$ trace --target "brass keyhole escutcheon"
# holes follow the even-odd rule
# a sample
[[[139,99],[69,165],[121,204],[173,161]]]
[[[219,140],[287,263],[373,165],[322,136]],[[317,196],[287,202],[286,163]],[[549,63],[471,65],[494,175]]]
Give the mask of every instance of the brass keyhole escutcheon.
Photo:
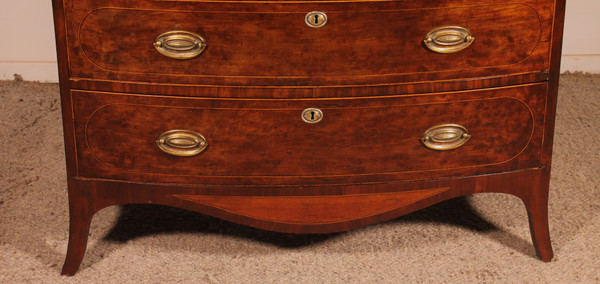
[[[312,124],[317,123],[321,121],[323,117],[323,113],[320,109],[316,108],[306,108],[302,113],[301,117],[304,122]]]
[[[305,23],[310,27],[315,28],[319,28],[325,25],[327,21],[327,16],[324,12],[318,11],[313,11],[306,14],[305,19]]]

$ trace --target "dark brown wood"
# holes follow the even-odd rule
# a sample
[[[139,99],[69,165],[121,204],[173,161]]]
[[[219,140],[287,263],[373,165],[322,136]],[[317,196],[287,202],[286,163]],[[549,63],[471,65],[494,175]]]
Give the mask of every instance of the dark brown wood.
[[[71,179],[70,188],[76,188],[71,208],[82,215],[72,216],[74,230],[69,245],[68,256],[63,269],[63,274],[73,275],[85,249],[89,219],[94,213],[106,207],[119,204],[138,203],[158,204],[184,208],[233,222],[267,230],[289,233],[329,233],[351,230],[375,223],[386,221],[452,198],[470,194],[492,192],[512,194],[522,199],[529,215],[532,232],[532,240],[538,254],[543,261],[551,261],[552,255],[547,218],[548,168],[533,169],[472,177],[404,183],[386,183],[363,185],[295,186],[277,187],[263,187],[250,190],[244,187],[213,187],[166,185],[135,183],[93,179]],[[385,207],[379,202],[361,202],[360,212],[356,212],[356,206],[351,200],[357,196],[363,196],[373,201],[388,196]],[[281,207],[283,202],[299,209],[287,212],[273,211],[272,209]],[[304,219],[301,218],[303,212],[300,208],[321,208]],[[240,206],[245,203],[254,203],[250,206]]]
[[[437,188],[409,191],[362,194],[307,196],[219,196],[175,194],[174,197],[181,199],[192,204],[199,204],[215,208],[231,214],[264,221],[269,223],[290,224],[299,226],[342,223],[365,218],[365,216],[374,216],[382,214],[440,194],[450,188]],[[321,212],[328,212],[326,215]]]
[[[565,0],[526,0],[518,3],[484,0],[317,2],[305,1],[159,1],[93,0],[69,1],[53,0],[66,150],[70,216],[69,243],[62,274],[74,275],[84,256],[90,223],[94,214],[106,206],[131,203],[149,203],[180,207],[252,227],[288,233],[324,233],[344,231],[391,219],[454,197],[477,193],[494,192],[512,194],[523,200],[529,219],[533,245],[543,262],[553,258],[548,221],[548,194]],[[155,37],[170,30],[187,30],[205,36],[209,46],[200,57],[190,60],[169,59],[158,53],[152,45]],[[422,45],[425,33],[443,24],[469,27],[476,39],[470,47],[458,53],[440,54],[429,51]],[[155,143],[160,134],[173,129],[193,130],[207,137],[208,149],[195,157],[176,157],[162,152]],[[442,151],[427,149],[419,138],[428,127],[451,123],[460,124],[469,130],[470,140],[457,149]],[[303,15],[315,9],[329,14],[329,24],[319,29],[308,28]],[[311,106],[323,110],[323,121],[312,125],[302,121],[300,112]]]
[[[217,8],[195,12],[185,11],[140,10],[108,8],[93,11],[82,21],[78,35],[82,52],[90,62],[109,72],[130,73],[143,73],[205,77],[216,77],[219,81],[224,77],[280,77],[297,78],[342,77],[351,83],[353,77],[378,76],[407,73],[422,72],[457,71],[476,68],[486,68],[513,64],[526,60],[536,48],[541,37],[540,20],[532,8],[523,4],[508,3],[491,5],[441,9],[419,10],[349,11],[341,4],[335,7],[342,11],[327,11],[331,24],[317,30],[303,24],[304,15],[296,10],[285,13],[273,13],[269,10],[254,12],[225,11]],[[194,32],[206,38],[208,46],[205,52],[197,58],[173,64],[171,59],[157,52],[152,44],[157,36],[169,30],[181,30]],[[431,52],[420,44],[427,33],[435,27],[449,24],[470,28],[477,38],[471,48],[459,53],[450,55]],[[74,65],[72,69],[76,77],[82,71]],[[140,47],[140,42],[149,43]],[[347,60],[350,55],[354,60]]]
[[[67,176],[77,176],[76,155],[74,151],[71,150],[75,148],[75,136],[73,130],[72,107],[70,97],[66,94],[70,93],[71,84],[70,78],[69,63],[67,55],[68,53],[67,45],[66,24],[64,16],[63,0],[53,0],[53,12],[54,18],[57,56],[59,72],[59,82],[61,97],[61,102],[65,151],[67,167]]]
[[[550,239],[550,232],[548,224],[548,195],[550,180],[552,150],[553,142],[559,81],[564,22],[566,1],[558,0],[555,4],[555,13],[553,25],[552,42],[550,69],[550,78],[545,117],[544,141],[543,146],[541,160],[544,165],[544,171],[537,185],[538,188],[533,192],[529,200],[524,202],[527,206],[532,238],[537,253],[543,261],[548,262],[552,260],[553,256],[553,252]]]
[[[73,91],[75,126],[79,156],[78,171],[84,177],[121,179],[143,182],[168,182],[209,184],[244,183],[251,177],[259,184],[319,183],[378,182],[390,180],[420,179],[421,175],[447,177],[450,170],[484,173],[514,170],[524,167],[538,167],[544,112],[546,83],[466,92],[441,93],[424,96],[390,97],[322,100],[228,100],[189,98],[163,98],[131,95]],[[185,129],[201,133],[208,141],[208,149],[198,156],[181,159],[161,152],[154,142],[161,133],[174,129]],[[467,128],[472,137],[464,146],[452,151],[436,151],[424,148],[419,139],[428,128],[450,122],[460,124]],[[317,107],[324,112],[324,119],[318,124],[307,124],[300,119],[301,112],[307,107]]]
[[[404,1],[386,1],[346,3],[282,3],[276,0],[271,3],[179,2],[142,1],[138,6],[144,8],[132,9],[129,1],[118,0],[102,2],[88,0],[68,3],[67,17],[71,76],[78,79],[96,79],[150,83],[170,83],[221,86],[335,86],[387,84],[498,76],[547,70],[549,65],[548,55],[552,29],[552,10],[547,0],[530,0],[523,3],[507,3],[503,1],[434,1],[421,2],[416,10],[415,4]],[[172,64],[172,60],[158,53],[152,44],[157,36],[169,30],[190,30],[206,38],[208,46],[205,52],[197,58]],[[456,54],[440,54],[428,51],[422,44],[425,36],[431,29],[446,25],[459,25],[471,29],[476,39],[471,48]],[[331,23],[318,30],[304,25],[304,14],[315,9],[328,12]]]
[[[548,220],[548,196],[550,176],[550,167],[544,167],[538,175],[529,177],[534,180],[532,187],[527,194],[520,196],[520,198],[524,201],[527,211],[529,220],[531,235],[535,249],[538,255],[543,261],[548,262],[552,260],[553,256],[553,252],[551,244]]]
[[[68,179],[69,197],[69,210],[70,214],[69,239],[67,253],[61,274],[73,276],[78,269],[83,258],[86,248],[91,221],[93,216],[99,209],[94,208],[95,200],[93,193],[88,192],[87,188],[83,188],[75,179]]]
[[[556,111],[556,107],[558,98],[558,89],[560,72],[562,49],[563,31],[566,1],[558,0],[556,3],[556,14],[553,27],[553,33],[551,55],[550,78],[548,95],[548,101],[546,109],[545,135],[544,140],[544,147],[542,153],[542,162],[550,168],[551,162]]]
[[[253,98],[272,99],[287,98],[291,99],[310,98],[321,98],[379,96],[383,94],[412,94],[457,91],[518,85],[549,81],[549,72],[538,72],[491,77],[471,78],[456,80],[442,80],[418,82],[386,84],[363,86],[307,87],[284,86],[276,88],[270,87],[232,87],[197,85],[179,85],[155,83],[151,85],[119,81],[114,81],[82,79],[70,79],[72,88],[77,89],[140,94],[165,95],[192,97],[237,98]]]

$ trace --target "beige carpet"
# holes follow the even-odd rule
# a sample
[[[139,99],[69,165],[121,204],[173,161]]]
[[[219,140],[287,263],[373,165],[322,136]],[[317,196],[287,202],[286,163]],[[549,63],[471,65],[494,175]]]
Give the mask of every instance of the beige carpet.
[[[330,283],[499,282],[600,283],[600,75],[564,74],[561,81],[550,204],[550,224],[555,256],[553,263],[543,263],[534,256],[525,209],[518,198],[500,194],[479,195],[455,199],[392,221],[345,233],[329,235],[290,235],[260,231],[197,214],[167,207],[134,205],[108,208],[94,216],[87,252],[78,274],[71,278],[59,276],[67,244],[68,214],[58,85],[8,81],[0,82],[0,135],[2,142],[0,156],[0,283],[124,283],[141,282],[156,283],[171,282],[194,283]]]

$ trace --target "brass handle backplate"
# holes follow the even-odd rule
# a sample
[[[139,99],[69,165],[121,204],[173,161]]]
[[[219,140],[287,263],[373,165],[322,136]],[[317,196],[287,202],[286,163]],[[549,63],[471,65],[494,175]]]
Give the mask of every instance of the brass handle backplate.
[[[468,141],[471,136],[465,127],[457,124],[443,124],[441,125],[433,126],[425,131],[421,138],[423,145],[428,148],[434,150],[438,150],[442,151],[455,149],[461,146]]]
[[[430,50],[437,53],[453,53],[461,51],[471,45],[475,39],[470,30],[466,28],[458,26],[446,26],[442,27],[439,27],[432,30],[425,36],[424,44]]]
[[[162,133],[156,140],[157,145],[160,150],[170,155],[182,157],[189,157],[197,155],[204,151],[207,148],[208,144],[204,136],[196,132],[188,130],[172,130]]]
[[[203,37],[194,33],[183,31],[171,31],[159,35],[155,40],[153,44],[157,51],[170,58],[183,60],[184,59],[191,59],[196,57],[204,51],[206,47],[206,42]]]

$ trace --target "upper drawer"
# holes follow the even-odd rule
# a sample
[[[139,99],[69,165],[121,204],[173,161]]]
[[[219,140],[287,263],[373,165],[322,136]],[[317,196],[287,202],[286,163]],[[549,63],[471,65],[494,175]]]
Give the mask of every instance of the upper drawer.
[[[413,8],[402,2],[334,3],[279,3],[275,4],[237,3],[212,3],[190,2],[172,5],[167,9],[158,4],[165,2],[180,3],[172,1],[141,1],[136,8],[117,1],[112,5],[93,7],[74,9],[72,15],[71,76],[80,78],[107,79],[217,85],[344,85],[394,83],[419,80],[433,80],[530,72],[547,69],[548,57],[547,26],[534,6],[522,3],[454,4],[423,4],[421,8]],[[197,35],[205,41],[204,50],[196,57],[189,59],[173,59],[184,54],[190,39],[185,37],[190,34]],[[310,11],[322,11],[328,20],[323,27],[313,28],[305,22]],[[173,36],[161,40],[159,36],[169,32],[178,32]],[[155,44],[158,40],[167,51],[160,53]],[[437,44],[438,49],[425,42],[428,38]],[[310,22],[323,20],[310,14]],[[70,5],[86,5],[71,0]],[[437,34],[429,33],[441,28]]]

